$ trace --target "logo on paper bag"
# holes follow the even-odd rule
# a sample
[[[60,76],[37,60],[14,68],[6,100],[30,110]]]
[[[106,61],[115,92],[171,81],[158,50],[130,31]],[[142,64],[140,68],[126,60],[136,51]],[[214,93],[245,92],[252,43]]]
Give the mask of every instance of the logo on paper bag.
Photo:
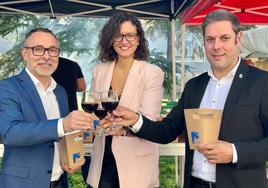
[[[199,133],[195,131],[192,131],[191,134],[192,143],[196,143],[196,140],[200,139],[199,138]]]
[[[83,135],[83,139],[87,139],[90,135],[89,131],[85,131]]]
[[[96,129],[96,127],[100,124],[99,120],[95,119],[93,122],[94,129]]]
[[[79,159],[81,155],[79,154],[81,153],[74,153],[73,156],[73,162],[76,163]]]

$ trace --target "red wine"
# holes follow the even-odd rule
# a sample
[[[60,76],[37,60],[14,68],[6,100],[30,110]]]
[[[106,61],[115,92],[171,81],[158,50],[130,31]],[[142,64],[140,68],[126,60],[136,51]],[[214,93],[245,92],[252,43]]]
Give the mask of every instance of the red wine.
[[[93,112],[97,109],[98,105],[98,103],[82,103],[81,105],[84,111],[88,113],[92,113]]]
[[[103,109],[96,109],[94,112],[97,117],[99,117],[99,119],[102,119],[106,117],[107,113],[107,111]]]
[[[112,111],[116,109],[118,105],[118,101],[113,101],[111,102],[101,102],[102,105],[104,109],[111,113]]]

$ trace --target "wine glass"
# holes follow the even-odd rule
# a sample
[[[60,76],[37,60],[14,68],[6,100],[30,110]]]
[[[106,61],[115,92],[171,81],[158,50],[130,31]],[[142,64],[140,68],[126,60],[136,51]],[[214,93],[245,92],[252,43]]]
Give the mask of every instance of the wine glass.
[[[98,98],[99,93],[98,92],[90,91],[83,91],[82,100],[81,105],[83,110],[88,113],[92,113],[97,109],[99,101],[99,96]]]
[[[94,113],[99,119],[100,120],[101,120],[107,116],[107,110],[104,109],[101,104],[101,98],[99,98],[99,100],[97,108],[94,112]],[[108,134],[102,126],[101,126],[99,127],[98,127],[95,133],[96,135],[100,136],[104,136],[108,135]]]
[[[83,91],[82,97],[81,106],[84,111],[88,113],[92,113],[97,109],[98,105],[99,97],[98,98],[99,93],[92,91]],[[95,125],[95,119],[94,121],[94,126],[93,130],[88,130],[83,132],[83,136],[85,140],[88,136],[89,138],[90,133],[94,133]]]
[[[112,111],[113,112],[117,107],[119,102],[118,97],[115,91],[116,90],[107,90],[109,91],[105,91],[100,93],[101,97],[101,103],[104,109],[113,117]],[[116,122],[113,122],[112,126],[112,130],[113,130],[119,127],[114,123]]]

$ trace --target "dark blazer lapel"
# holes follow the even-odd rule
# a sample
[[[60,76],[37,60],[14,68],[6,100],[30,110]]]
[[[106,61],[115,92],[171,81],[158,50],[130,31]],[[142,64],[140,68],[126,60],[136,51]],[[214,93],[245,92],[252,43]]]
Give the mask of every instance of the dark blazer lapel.
[[[38,91],[37,91],[33,82],[30,77],[24,69],[18,76],[18,80],[19,78],[21,81],[21,85],[24,90],[26,95],[28,98],[28,100],[32,102],[34,107],[35,107],[36,111],[38,114],[41,120],[45,120],[47,119],[43,105],[40,97]]]
[[[67,113],[68,115],[69,109],[67,103],[66,105],[65,97],[61,97],[65,94],[61,91],[63,90],[60,90],[58,83],[56,87],[54,90],[55,91],[53,91],[56,96],[56,97],[58,104],[61,118],[62,117],[64,117]]]
[[[219,137],[220,139],[225,137],[226,131],[227,130],[229,126],[229,122],[233,113],[232,113],[237,100],[240,94],[248,76],[249,66],[244,63],[242,59],[238,68],[234,78],[229,92],[227,97],[223,111],[223,114],[221,126],[220,133]]]

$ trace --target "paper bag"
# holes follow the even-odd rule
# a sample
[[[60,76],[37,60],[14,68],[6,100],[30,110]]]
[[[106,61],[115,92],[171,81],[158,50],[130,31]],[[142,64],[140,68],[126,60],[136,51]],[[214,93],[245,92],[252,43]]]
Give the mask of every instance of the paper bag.
[[[75,131],[65,135],[60,141],[59,144],[59,151],[61,159],[61,161],[65,164],[70,168],[75,168],[79,167],[84,164],[84,158],[83,139],[83,132],[81,131]]]
[[[222,114],[222,110],[212,109],[185,109],[184,111],[186,122],[187,132],[190,148],[191,149],[196,149],[196,145],[199,143],[215,143],[218,139],[218,137],[220,129]]]

